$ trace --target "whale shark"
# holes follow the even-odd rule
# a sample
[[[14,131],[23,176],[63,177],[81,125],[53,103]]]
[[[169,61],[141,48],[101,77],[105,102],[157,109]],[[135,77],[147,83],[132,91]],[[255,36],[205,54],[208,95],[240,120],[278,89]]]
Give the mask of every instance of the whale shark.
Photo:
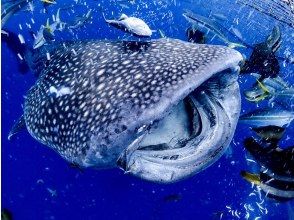
[[[146,42],[97,40],[65,42],[55,46],[44,54],[40,53],[34,61],[33,69],[39,77],[26,94],[24,102],[24,112],[11,131],[10,137],[16,134],[24,126],[33,138],[54,150],[68,162],[82,167],[105,168],[119,167],[126,173],[151,181],[161,183],[172,183],[189,177],[207,168],[221,157],[231,142],[240,113],[240,92],[237,80],[243,56],[235,50],[224,46],[196,44],[169,38],[162,38]]]

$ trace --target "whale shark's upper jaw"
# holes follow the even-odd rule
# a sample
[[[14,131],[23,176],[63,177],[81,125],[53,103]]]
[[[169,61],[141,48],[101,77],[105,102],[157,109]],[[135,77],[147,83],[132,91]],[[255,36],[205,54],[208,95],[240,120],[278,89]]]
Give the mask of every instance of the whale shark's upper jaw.
[[[208,166],[220,156],[231,139],[235,128],[240,107],[237,79],[238,65],[242,58],[241,54],[234,50],[222,46],[193,44],[174,39],[161,39],[148,42],[124,42],[104,41],[68,42],[52,48],[50,61],[43,57],[36,57],[35,68],[39,79],[26,96],[24,108],[24,120],[30,134],[39,141],[58,152],[62,157],[81,166],[107,168],[120,165],[125,171],[149,180],[161,182],[173,182],[193,174]],[[162,172],[166,175],[158,174]]]

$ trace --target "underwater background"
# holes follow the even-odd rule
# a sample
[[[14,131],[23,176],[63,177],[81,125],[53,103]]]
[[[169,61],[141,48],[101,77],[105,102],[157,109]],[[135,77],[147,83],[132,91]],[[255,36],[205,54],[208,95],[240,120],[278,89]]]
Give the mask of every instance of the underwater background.
[[[52,150],[39,143],[30,136],[28,132],[22,132],[10,141],[6,138],[16,119],[22,114],[22,104],[26,93],[36,80],[36,76],[29,72],[25,74],[21,73],[18,68],[17,58],[4,42],[1,49],[2,72],[2,134],[2,208],[8,209],[12,214],[14,219],[131,219],[280,219],[294,219],[294,201],[281,203],[267,198],[257,188],[240,177],[240,170],[259,171],[258,165],[252,162],[243,145],[244,138],[253,136],[252,132],[247,125],[238,125],[233,139],[228,150],[217,162],[197,175],[179,182],[165,185],[148,182],[126,174],[121,169],[106,170],[84,169],[72,168],[68,163]],[[92,39],[125,39],[132,40],[136,39],[121,31],[110,27],[104,22],[101,11],[108,17],[119,17],[121,13],[141,18],[147,23],[152,30],[162,30],[167,37],[186,40],[185,30],[190,26],[182,15],[184,9],[188,9],[203,15],[214,13],[225,15],[222,25],[228,28],[232,26],[238,29],[246,43],[253,44],[264,41],[276,24],[280,26],[282,34],[282,44],[277,53],[280,57],[286,54],[294,54],[294,29],[254,10],[230,0],[192,1],[169,0],[147,1],[140,0],[128,1],[96,1],[92,0],[80,1],[58,0],[56,4],[48,7],[48,13],[41,13],[43,6],[36,0],[34,12],[20,12],[12,17],[7,24],[6,29],[23,36],[27,44],[32,45],[33,43],[26,23],[31,25],[31,30],[37,32],[40,26],[60,8],[77,4],[73,9],[61,11],[60,16],[65,22],[69,22],[79,15],[85,14],[89,8],[93,9],[92,21],[83,27],[69,32],[56,33],[56,41]],[[286,62],[280,62],[280,76],[292,86],[294,82],[294,65]],[[292,122],[287,129],[283,139],[280,144],[282,148],[294,145],[294,127]],[[246,101],[242,94],[242,107],[241,114],[268,105],[267,101],[252,103]],[[241,94],[255,82],[255,78],[248,75],[244,75],[239,78]],[[237,49],[248,57],[251,53],[251,49]],[[224,44],[214,37],[208,44]],[[153,33],[152,39],[160,38],[159,31]]]

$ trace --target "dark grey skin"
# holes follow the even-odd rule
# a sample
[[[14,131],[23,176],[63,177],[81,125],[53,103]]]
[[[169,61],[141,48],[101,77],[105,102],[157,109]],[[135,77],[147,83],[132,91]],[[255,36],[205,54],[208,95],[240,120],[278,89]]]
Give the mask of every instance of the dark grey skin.
[[[245,148],[249,151],[252,156],[262,165],[266,168],[267,168],[277,175],[282,176],[286,176],[293,177],[294,173],[294,146],[288,148],[283,150],[279,148],[278,147],[275,143],[271,145],[268,147],[262,145],[252,138],[247,138],[244,143]]]

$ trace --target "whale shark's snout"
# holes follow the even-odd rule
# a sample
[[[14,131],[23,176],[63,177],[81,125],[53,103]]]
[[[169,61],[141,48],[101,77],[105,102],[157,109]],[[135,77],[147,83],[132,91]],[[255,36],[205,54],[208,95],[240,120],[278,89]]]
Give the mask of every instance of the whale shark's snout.
[[[123,42],[97,41],[66,43],[55,49],[36,83],[27,94],[24,107],[24,120],[30,134],[39,141],[52,148],[68,161],[87,167],[107,168],[119,166],[127,172],[148,180],[167,183],[177,181],[192,175],[206,168],[220,157],[230,142],[234,133],[240,110],[240,99],[237,78],[239,68],[238,64],[242,59],[241,54],[234,50],[221,46],[193,44],[173,39],[162,39],[149,42]]]

